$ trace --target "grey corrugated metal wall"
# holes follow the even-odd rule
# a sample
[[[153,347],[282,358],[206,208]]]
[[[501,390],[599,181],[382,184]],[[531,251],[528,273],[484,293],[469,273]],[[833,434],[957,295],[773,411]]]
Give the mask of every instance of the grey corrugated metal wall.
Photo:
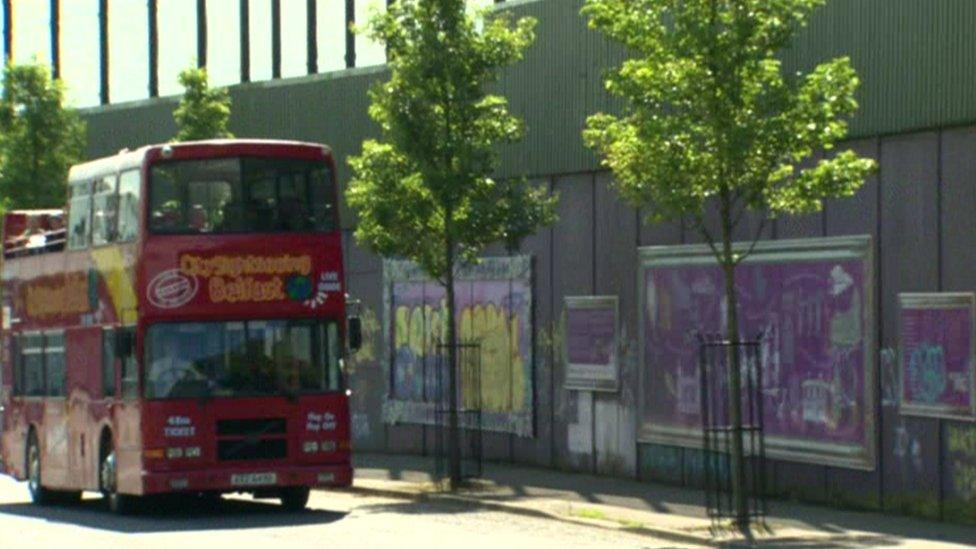
[[[976,2],[966,0],[834,0],[821,10],[784,58],[788,67],[805,69],[833,56],[850,55],[862,78],[861,109],[852,124],[852,137],[890,134],[925,128],[959,125],[976,120],[976,96],[972,92],[976,79]],[[517,4],[511,11],[539,19],[538,38],[522,62],[505,72],[497,89],[511,100],[512,109],[524,117],[529,129],[524,143],[503,149],[500,175],[569,173],[597,169],[596,157],[583,147],[579,134],[588,113],[614,108],[602,86],[603,73],[623,58],[623,50],[586,28],[586,21],[578,14],[583,0],[541,0]],[[365,113],[367,86],[383,74],[382,69],[360,69],[310,77],[232,87],[235,104],[232,127],[241,136],[267,135],[319,140],[332,144],[341,158],[358,150],[361,140],[375,130]],[[161,100],[85,110],[91,126],[91,156],[111,153],[123,146],[167,139],[175,132],[168,114],[173,100]]]

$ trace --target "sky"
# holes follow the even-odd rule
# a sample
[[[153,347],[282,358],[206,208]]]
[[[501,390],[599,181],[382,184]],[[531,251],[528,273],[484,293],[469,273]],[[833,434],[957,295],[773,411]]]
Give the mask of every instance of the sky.
[[[109,82],[111,103],[146,99],[148,95],[148,16],[146,0],[109,0]],[[75,107],[87,107],[99,104],[99,83],[98,0],[61,0],[61,73],[67,88],[68,103]],[[196,0],[157,0],[159,37],[159,94],[165,96],[182,92],[175,78],[181,70],[196,63]],[[207,0],[208,71],[213,85],[228,85],[240,82],[239,0]],[[50,0],[12,0],[13,18],[13,62],[18,63],[38,62],[51,63]],[[316,0],[317,15],[318,67],[319,73],[345,69],[345,0]],[[281,0],[282,78],[306,75],[306,0]],[[251,81],[271,79],[271,0],[250,0],[250,37]],[[357,68],[385,63],[384,48],[361,35],[356,35]],[[372,10],[384,10],[385,0],[355,0],[357,22],[365,22]],[[473,8],[491,5],[493,0],[467,0]]]

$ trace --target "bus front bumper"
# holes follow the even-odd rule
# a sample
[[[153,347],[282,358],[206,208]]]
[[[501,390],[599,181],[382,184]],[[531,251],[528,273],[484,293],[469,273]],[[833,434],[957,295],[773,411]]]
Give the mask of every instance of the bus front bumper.
[[[325,488],[334,487],[348,487],[352,484],[353,469],[348,463],[338,465],[286,466],[240,469],[226,469],[199,471],[143,472],[143,494],[155,494],[177,492],[203,492],[207,491],[230,492],[243,492],[272,491],[278,488],[301,486]]]

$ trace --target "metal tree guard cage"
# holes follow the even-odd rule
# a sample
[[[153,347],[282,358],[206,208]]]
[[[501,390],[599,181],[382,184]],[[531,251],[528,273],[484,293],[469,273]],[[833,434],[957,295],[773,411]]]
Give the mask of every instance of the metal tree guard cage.
[[[462,480],[482,477],[483,467],[482,414],[482,379],[481,346],[479,342],[462,342],[457,345],[457,364],[458,440],[460,447]],[[435,446],[434,451],[435,479],[442,480],[448,477],[450,462],[450,425],[451,403],[449,388],[450,346],[446,344],[437,344],[436,352],[434,383],[435,387],[434,394],[430,396],[434,400]]]
[[[762,353],[762,337],[747,341],[730,341],[717,336],[699,335],[700,400],[703,453],[703,479],[707,511],[715,529],[725,520],[738,518],[732,487],[731,455],[734,427],[731,423],[729,379],[729,366],[734,353],[738,355],[741,375],[741,431],[745,474],[744,485],[747,516],[750,522],[762,523],[767,511],[765,496],[766,492],[763,398]]]

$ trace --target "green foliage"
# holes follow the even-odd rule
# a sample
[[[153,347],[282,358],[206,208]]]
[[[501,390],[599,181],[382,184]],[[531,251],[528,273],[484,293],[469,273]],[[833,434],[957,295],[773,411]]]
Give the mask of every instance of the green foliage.
[[[713,246],[720,239],[727,240],[747,209],[769,216],[817,211],[825,198],[851,197],[877,165],[849,151],[831,154],[835,144],[847,136],[847,120],[857,109],[855,94],[859,81],[848,57],[826,61],[808,74],[784,75],[777,53],[789,46],[796,31],[804,26],[812,11],[826,0],[587,0],[582,12],[589,17],[589,26],[626,45],[633,56],[607,77],[607,91],[627,101],[622,117],[599,113],[589,118],[583,136],[587,145],[602,154],[602,164],[613,171],[617,189],[626,200],[645,209],[651,222],[686,217],[705,235],[722,264],[738,263],[743,257]],[[711,234],[704,223],[706,206],[714,201],[722,218],[721,234]],[[828,151],[826,158],[807,168],[802,165],[817,150]]]
[[[23,65],[6,65],[3,75],[3,93],[0,99],[0,202],[0,208],[58,208],[65,204],[68,169],[82,158],[86,145],[85,124],[72,109],[64,108],[64,87],[61,81],[52,79],[46,66],[38,64]]]
[[[509,113],[506,99],[486,93],[486,87],[497,80],[498,70],[521,59],[525,49],[534,41],[534,20],[527,18],[513,22],[505,16],[492,16],[481,25],[465,12],[464,0],[401,0],[370,20],[371,37],[387,46],[391,78],[372,87],[369,114],[380,126],[383,138],[364,142],[361,156],[349,158],[354,175],[346,195],[349,204],[358,214],[357,240],[384,256],[401,256],[415,261],[430,275],[443,281],[458,262],[474,261],[478,252],[492,242],[505,241],[511,248],[541,225],[553,223],[555,198],[521,180],[497,181],[490,177],[498,165],[496,145],[518,141],[524,133],[523,122]]]
[[[207,69],[190,67],[179,73],[178,81],[184,88],[184,93],[174,113],[174,118],[179,129],[174,139],[176,142],[234,137],[228,129],[231,108],[231,100],[225,88],[209,88]]]

